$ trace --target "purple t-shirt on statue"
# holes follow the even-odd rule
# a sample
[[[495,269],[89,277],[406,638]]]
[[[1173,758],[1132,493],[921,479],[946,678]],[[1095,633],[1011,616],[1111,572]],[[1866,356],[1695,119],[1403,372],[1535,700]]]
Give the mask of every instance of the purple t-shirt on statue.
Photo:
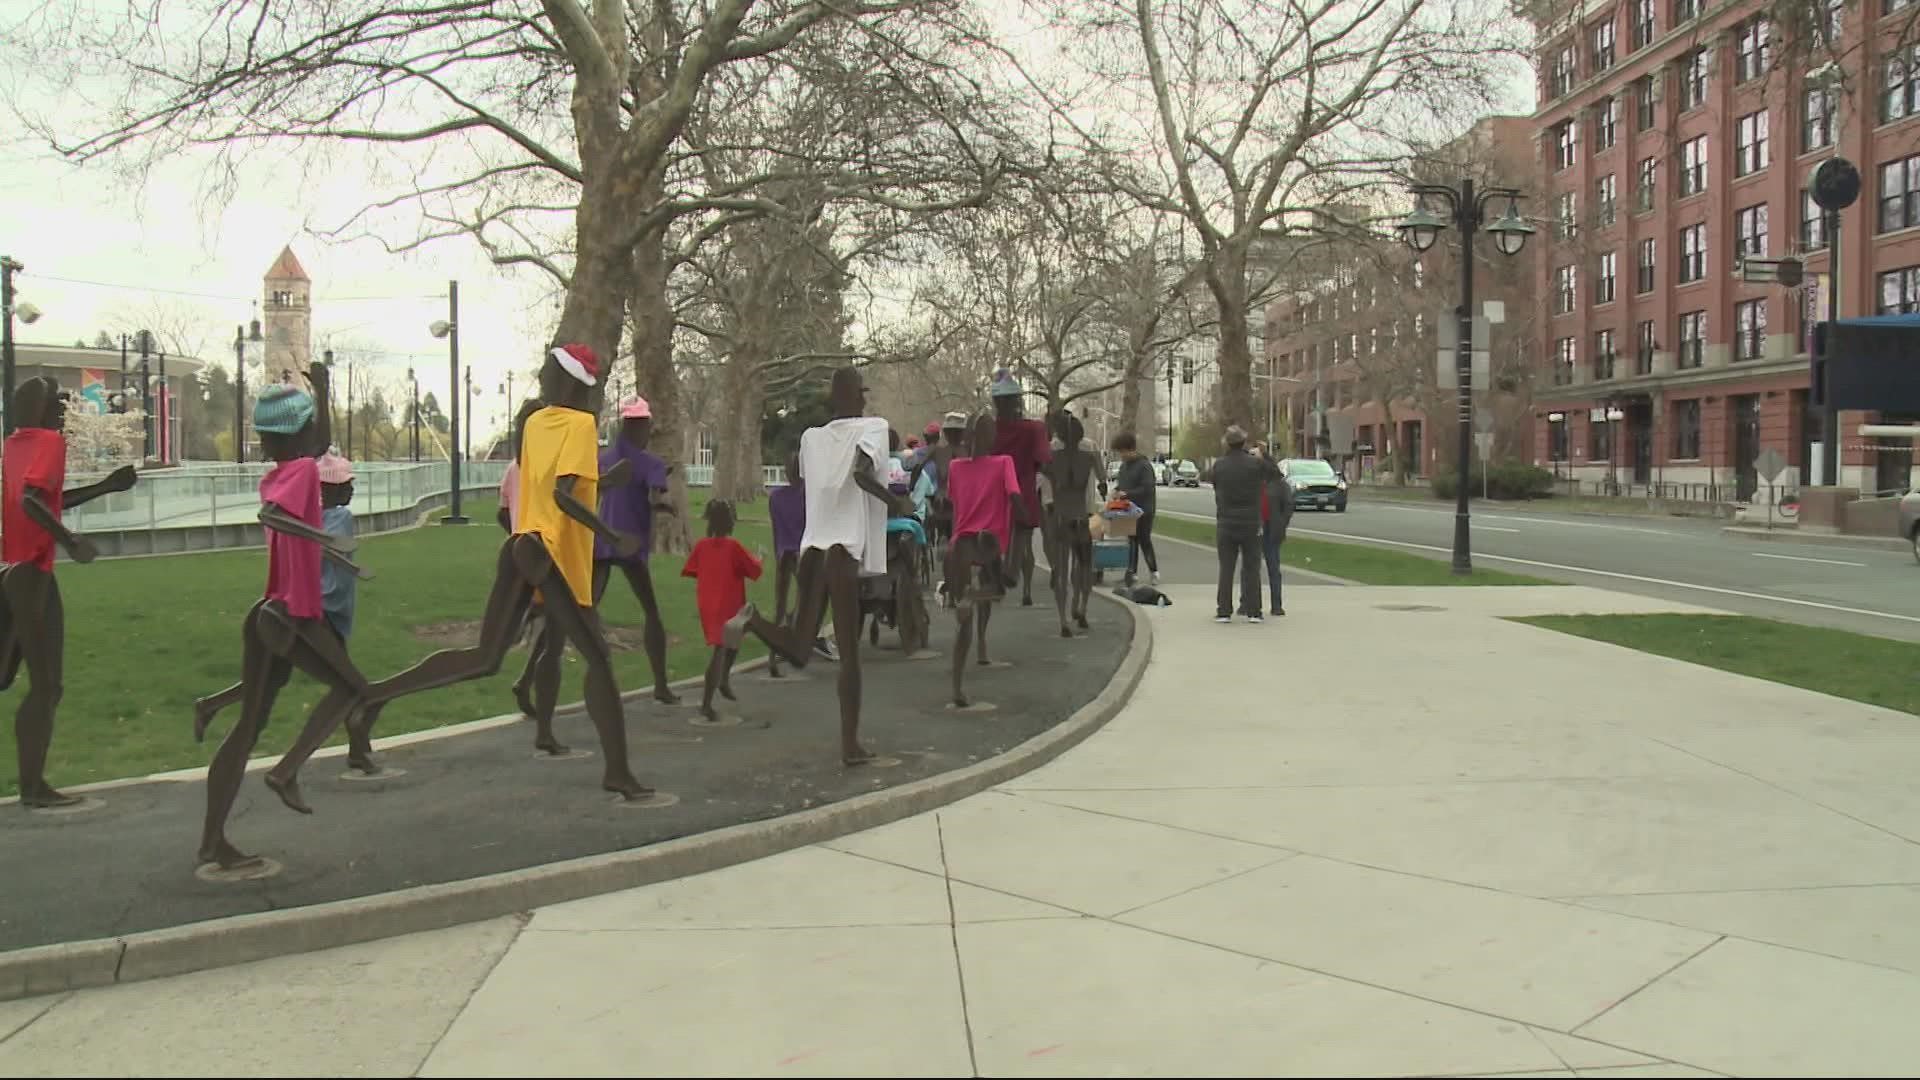
[[[768,502],[776,557],[799,552],[802,545],[806,522],[806,495],[803,481],[796,480],[786,485],[770,489]]]
[[[638,537],[642,543],[631,561],[646,562],[651,552],[651,536],[654,512],[652,506],[653,491],[668,486],[667,467],[663,459],[648,451],[634,448],[622,438],[616,438],[613,443],[601,451],[599,464],[602,476],[623,459],[631,462],[632,474],[627,484],[616,487],[602,487],[599,515],[611,529]],[[596,561],[625,562],[605,539],[596,538],[594,557]]]

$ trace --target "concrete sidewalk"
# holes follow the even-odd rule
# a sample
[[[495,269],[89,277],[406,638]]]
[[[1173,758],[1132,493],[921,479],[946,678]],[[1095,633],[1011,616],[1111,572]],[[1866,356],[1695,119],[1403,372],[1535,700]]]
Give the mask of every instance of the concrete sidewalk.
[[[1503,621],[1525,613],[1689,610],[1653,599],[1577,588],[1312,589],[1267,626],[1214,627],[1205,587],[1174,587],[1175,608],[1155,611],[1156,656],[1129,709],[1055,764],[931,814],[727,870],[535,911],[530,916],[171,979],[0,1005],[0,1074],[661,1075],[1912,1075],[1920,1049],[1920,800],[1909,778],[1920,735],[1916,718]]]

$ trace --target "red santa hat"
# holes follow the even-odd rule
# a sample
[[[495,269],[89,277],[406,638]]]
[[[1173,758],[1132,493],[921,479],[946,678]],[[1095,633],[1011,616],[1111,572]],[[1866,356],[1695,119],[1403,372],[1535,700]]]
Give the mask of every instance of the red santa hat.
[[[599,370],[598,358],[590,346],[580,343],[571,343],[555,347],[550,354],[556,363],[576,379],[588,387],[597,386]]]

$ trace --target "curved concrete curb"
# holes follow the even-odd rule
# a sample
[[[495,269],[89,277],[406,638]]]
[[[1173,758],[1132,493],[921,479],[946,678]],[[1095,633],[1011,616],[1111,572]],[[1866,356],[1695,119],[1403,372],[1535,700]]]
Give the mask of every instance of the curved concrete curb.
[[[467,880],[273,912],[242,915],[120,937],[42,946],[0,954],[0,1000],[160,977],[339,946],[499,917],[548,905],[709,871],[886,824],[976,794],[1049,762],[1100,728],[1126,704],[1146,669],[1152,650],[1152,627],[1144,611],[1131,603],[1096,594],[1128,611],[1133,629],[1128,649],[1112,680],[1096,697],[1065,720],[992,759],[909,783],[774,819],[741,824],[636,849],[586,857]]]

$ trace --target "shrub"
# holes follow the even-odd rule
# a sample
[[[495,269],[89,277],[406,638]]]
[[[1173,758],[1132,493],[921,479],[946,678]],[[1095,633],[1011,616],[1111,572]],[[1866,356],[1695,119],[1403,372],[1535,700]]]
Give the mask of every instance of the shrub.
[[[1490,498],[1497,500],[1520,500],[1545,497],[1551,494],[1553,477],[1547,470],[1519,462],[1494,462],[1490,468],[1477,462],[1470,472],[1471,494],[1478,495],[1484,490]],[[1432,478],[1431,488],[1437,498],[1447,500],[1456,498],[1456,472],[1450,470]]]

